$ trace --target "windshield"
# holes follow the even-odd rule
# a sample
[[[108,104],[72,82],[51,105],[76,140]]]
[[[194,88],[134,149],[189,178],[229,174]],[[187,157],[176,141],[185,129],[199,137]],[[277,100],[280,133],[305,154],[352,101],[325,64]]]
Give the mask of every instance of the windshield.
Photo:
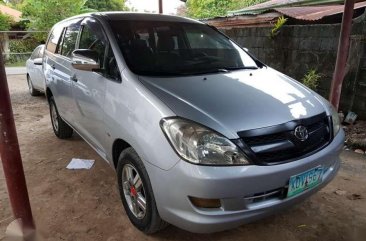
[[[111,26],[116,36],[120,48],[127,64],[131,71],[138,75],[157,76],[169,76],[190,75],[220,72],[248,68],[258,68],[256,62],[241,48],[229,39],[209,26],[203,24],[151,21],[131,21],[122,20],[111,22]]]

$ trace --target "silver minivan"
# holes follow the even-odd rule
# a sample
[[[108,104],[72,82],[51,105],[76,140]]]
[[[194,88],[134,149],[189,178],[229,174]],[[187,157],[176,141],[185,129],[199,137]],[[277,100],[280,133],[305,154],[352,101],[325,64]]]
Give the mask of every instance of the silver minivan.
[[[112,12],[81,15],[67,19],[54,26],[47,41],[43,62],[52,125],[56,136],[63,139],[71,137],[75,130],[104,159],[116,170],[122,203],[131,222],[140,230],[146,233],[153,233],[163,228],[169,223],[188,231],[202,233],[215,232],[239,226],[290,207],[318,191],[334,178],[340,166],[339,154],[344,143],[344,133],[340,126],[338,115],[328,101],[298,82],[264,64],[236,43],[213,27],[191,19],[164,15]]]

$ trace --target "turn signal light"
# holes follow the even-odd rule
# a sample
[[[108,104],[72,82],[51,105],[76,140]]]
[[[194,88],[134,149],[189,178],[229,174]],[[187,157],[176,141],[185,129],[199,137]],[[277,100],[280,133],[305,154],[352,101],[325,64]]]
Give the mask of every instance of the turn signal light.
[[[193,197],[189,197],[189,198],[193,205],[199,208],[220,208],[221,206],[221,204],[220,199],[206,199]]]

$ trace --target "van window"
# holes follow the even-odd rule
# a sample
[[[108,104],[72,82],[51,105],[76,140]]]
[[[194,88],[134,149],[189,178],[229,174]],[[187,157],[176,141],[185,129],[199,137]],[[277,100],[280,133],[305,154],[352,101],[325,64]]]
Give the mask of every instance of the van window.
[[[187,37],[190,44],[190,47],[194,49],[229,49],[233,46],[227,41],[219,41],[219,39],[215,39],[209,34],[203,32],[198,29],[193,28],[195,27],[191,27],[189,32],[188,30],[187,33]]]
[[[83,25],[79,43],[79,49],[88,49],[96,51],[98,54],[101,67],[104,70],[100,73],[107,78],[115,80],[120,81],[120,75],[115,56],[109,43],[105,36],[102,28],[99,23],[92,19],[85,20],[85,25]]]
[[[40,50],[38,55],[39,57],[37,58],[43,58],[45,47],[43,44],[41,47],[40,45]]]
[[[62,32],[61,36],[54,52],[54,53],[59,54],[61,54],[62,47],[64,39],[65,31],[66,33],[66,28],[64,28]]]
[[[56,25],[53,30],[49,37],[49,38],[46,49],[51,52],[54,53],[56,52],[56,48],[58,43],[59,43],[60,38],[63,32],[63,30],[62,26],[60,26]]]
[[[62,44],[61,53],[61,55],[68,57],[71,57],[72,52],[75,50],[75,47],[79,31],[79,26],[69,26],[71,27],[67,27],[65,32]]]
[[[31,59],[33,60],[40,57],[37,56],[39,56],[39,52],[41,48],[40,46],[36,48],[33,52],[30,58]]]
[[[165,76],[194,75],[227,71],[249,68],[258,68],[256,60],[247,54],[243,49],[221,33],[210,27],[204,24],[186,23],[181,22],[126,20],[112,20],[110,24],[118,42],[120,48],[128,66],[132,72],[140,75],[155,76]]]
[[[96,51],[98,54],[101,66],[102,64],[103,66],[104,55],[105,57],[106,45],[106,40],[104,36],[100,36],[88,26],[84,26],[81,34],[79,46],[79,49],[88,49]]]

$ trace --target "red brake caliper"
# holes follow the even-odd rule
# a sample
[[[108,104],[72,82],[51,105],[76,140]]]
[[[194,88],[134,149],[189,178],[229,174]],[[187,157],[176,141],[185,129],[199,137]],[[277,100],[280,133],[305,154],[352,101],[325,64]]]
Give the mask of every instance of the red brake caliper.
[[[130,190],[130,192],[131,196],[136,197],[137,196],[137,192],[134,186],[131,185]]]

